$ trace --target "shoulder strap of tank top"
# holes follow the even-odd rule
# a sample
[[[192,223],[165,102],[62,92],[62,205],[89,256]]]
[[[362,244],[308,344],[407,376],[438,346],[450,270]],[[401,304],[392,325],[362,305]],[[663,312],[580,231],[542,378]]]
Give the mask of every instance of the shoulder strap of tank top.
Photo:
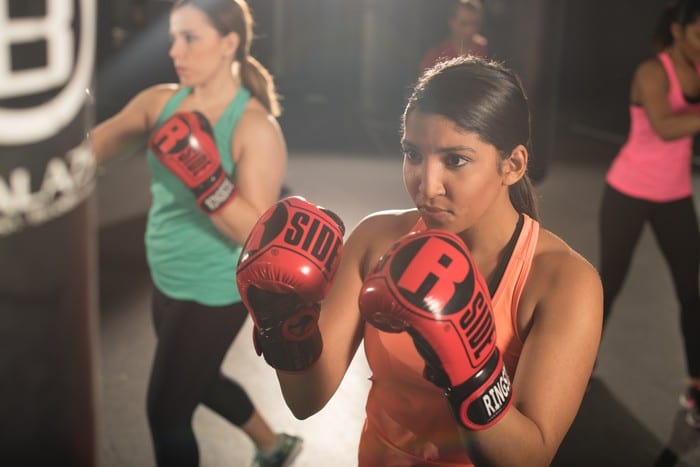
[[[522,213],[519,216],[516,226],[512,235],[504,250],[503,255],[497,266],[491,279],[488,285],[491,296],[493,296],[497,290],[514,250],[523,227],[524,223],[524,217]]]
[[[215,126],[221,125],[225,125],[231,128],[235,127],[242,114],[251,95],[249,91],[245,87],[241,86],[239,90],[231,101],[222,115],[217,122]]]
[[[660,52],[657,56],[661,63],[668,77],[670,86],[670,91],[675,88],[677,91],[682,93],[676,72],[671,58],[667,52]]]

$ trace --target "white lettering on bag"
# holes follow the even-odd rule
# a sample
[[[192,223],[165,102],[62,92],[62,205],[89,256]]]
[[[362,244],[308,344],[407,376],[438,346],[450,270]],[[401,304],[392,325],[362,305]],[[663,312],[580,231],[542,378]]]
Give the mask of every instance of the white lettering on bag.
[[[31,174],[27,168],[17,167],[10,172],[6,179],[0,176],[0,235],[6,235],[17,231],[26,226],[38,225],[66,213],[86,198],[94,190],[94,177],[95,167],[89,144],[86,140],[79,146],[69,151],[65,157],[54,157],[49,159],[38,190],[32,191]]]

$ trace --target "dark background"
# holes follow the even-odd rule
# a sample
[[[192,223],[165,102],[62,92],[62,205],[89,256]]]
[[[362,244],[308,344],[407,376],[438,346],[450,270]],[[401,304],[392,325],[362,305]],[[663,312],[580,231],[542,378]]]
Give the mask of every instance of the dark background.
[[[253,54],[274,73],[285,111],[280,121],[291,150],[333,149],[395,154],[398,147],[399,116],[410,88],[418,76],[418,65],[425,50],[445,37],[448,0],[248,0],[256,20]],[[533,114],[533,177],[541,178],[552,159],[582,156],[563,153],[560,142],[580,135],[610,144],[610,149],[586,157],[611,159],[628,130],[628,88],[635,65],[650,55],[651,35],[664,0],[484,0],[486,15],[483,32],[489,39],[489,57],[504,62],[520,74],[531,102]],[[99,0],[98,66],[96,76],[98,122],[119,110],[129,98],[149,84],[177,80],[168,59],[167,17],[171,3],[161,0],[133,0],[118,2]]]

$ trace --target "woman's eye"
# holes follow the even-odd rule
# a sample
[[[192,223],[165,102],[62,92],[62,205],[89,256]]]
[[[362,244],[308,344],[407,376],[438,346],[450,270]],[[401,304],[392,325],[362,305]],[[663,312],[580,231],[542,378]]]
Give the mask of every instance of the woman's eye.
[[[456,154],[449,154],[445,156],[444,162],[446,166],[451,167],[460,167],[468,163],[469,159],[464,156]]]

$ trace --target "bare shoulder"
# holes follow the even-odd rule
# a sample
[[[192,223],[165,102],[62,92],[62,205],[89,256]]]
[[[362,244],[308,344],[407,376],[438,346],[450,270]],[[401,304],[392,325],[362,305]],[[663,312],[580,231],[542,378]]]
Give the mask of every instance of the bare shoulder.
[[[158,84],[149,87],[138,93],[130,102],[126,109],[133,108],[146,115],[149,128],[153,126],[163,108],[171,97],[180,89],[179,84]]]
[[[235,157],[238,158],[240,154],[247,152],[252,148],[258,153],[263,152],[272,155],[283,156],[286,152],[286,146],[282,131],[275,117],[269,113],[265,107],[255,98],[250,98],[237,124],[233,139]]]
[[[149,87],[143,91],[153,94],[161,94],[166,95],[169,97],[173,95],[173,94],[181,89],[181,86],[177,83],[159,83],[161,84],[156,84]]]
[[[596,269],[590,262],[558,236],[547,229],[541,228],[533,262],[534,277],[544,280],[551,285],[562,283],[566,284],[570,281],[582,281],[590,286],[595,287],[599,282],[599,275]]]
[[[279,126],[275,117],[269,113],[267,109],[256,99],[251,97],[248,101],[239,121],[238,126],[245,131],[262,132],[279,131]]]
[[[246,165],[268,173],[273,170],[281,177],[286,169],[287,153],[286,143],[282,131],[274,117],[255,99],[251,98],[244,109],[232,135],[232,156],[236,164]]]
[[[564,327],[571,325],[594,329],[599,328],[602,321],[602,287],[599,274],[593,265],[558,236],[545,229],[541,229],[530,273],[523,298],[528,305],[520,318],[524,329],[528,328],[536,314],[544,321],[566,323]]]
[[[660,60],[656,57],[655,57],[642,61],[637,67],[634,74],[635,81],[640,82],[645,82],[649,81],[656,82],[662,82],[667,80],[666,70]]]
[[[368,236],[374,238],[386,236],[394,238],[408,232],[416,223],[420,217],[417,211],[414,207],[413,209],[401,209],[377,211],[366,216],[361,220],[353,231],[353,235],[363,237]]]
[[[153,106],[159,109],[163,107],[168,100],[180,89],[180,85],[173,83],[169,83],[165,84],[157,84],[149,87],[140,92],[134,99],[138,99],[145,104]]]
[[[411,231],[419,219],[419,215],[416,209],[404,209],[402,210],[388,210],[375,212],[364,217],[354,229],[348,239],[348,250],[352,251],[357,255],[361,265],[362,277],[367,273],[396,240]]]

